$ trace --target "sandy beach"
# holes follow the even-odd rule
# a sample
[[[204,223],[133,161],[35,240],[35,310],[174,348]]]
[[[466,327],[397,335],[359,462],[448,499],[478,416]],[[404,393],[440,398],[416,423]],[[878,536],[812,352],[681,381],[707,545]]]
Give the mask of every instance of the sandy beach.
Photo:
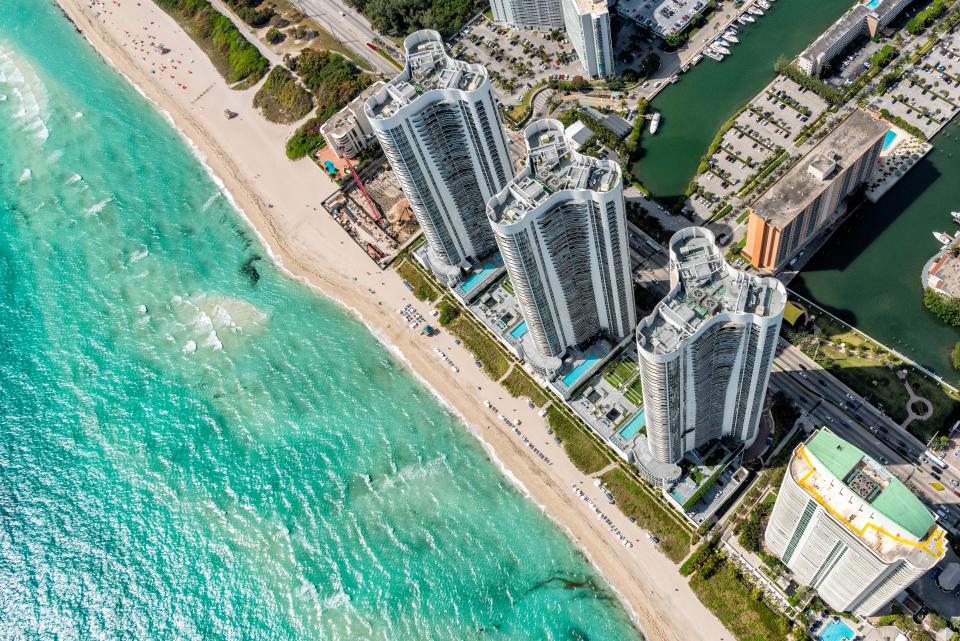
[[[428,340],[408,327],[396,310],[410,303],[426,318],[431,307],[414,299],[393,271],[382,272],[318,205],[336,187],[311,161],[289,162],[284,153],[284,142],[295,127],[268,123],[251,105],[255,90],[232,91],[200,49],[173,20],[149,0],[56,0],[86,38],[113,65],[172,118],[177,127],[190,140],[284,269],[349,308],[464,420],[513,480],[576,542],[620,596],[646,637],[652,641],[730,641],[734,638],[698,600],[672,563],[592,485],[592,479],[579,472],[546,432],[546,423],[522,402],[511,397],[473,365],[473,357],[446,334]],[[547,466],[482,403],[490,399],[506,417],[521,420],[524,433],[554,462]],[[576,483],[635,544],[626,550],[589,506],[571,490]],[[439,365],[433,347],[440,347],[459,368],[459,374]],[[225,108],[240,114],[230,121],[224,117]]]

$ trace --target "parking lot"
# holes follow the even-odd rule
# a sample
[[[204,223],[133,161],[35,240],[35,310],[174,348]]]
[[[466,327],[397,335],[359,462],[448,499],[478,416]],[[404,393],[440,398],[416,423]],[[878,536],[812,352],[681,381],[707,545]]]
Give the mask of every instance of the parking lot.
[[[493,81],[497,96],[506,107],[520,103],[525,93],[535,85],[556,75],[571,77],[584,74],[582,66],[573,48],[561,31],[556,33],[557,40],[549,33],[525,30],[511,30],[492,23],[484,17],[466,28],[450,40],[452,55],[463,60],[484,65]]]
[[[947,35],[905,72],[902,79],[872,104],[876,109],[885,110],[918,128],[929,138],[942,128],[960,109],[960,34],[955,32]]]
[[[742,195],[743,190],[784,154],[795,156],[804,154],[817,142],[812,136],[798,145],[797,140],[803,128],[816,122],[827,109],[827,103],[811,91],[805,89],[785,77],[779,76],[759,94],[736,119],[733,126],[723,135],[720,146],[709,161],[707,170],[697,178],[698,192],[691,197],[688,205],[701,220],[708,220],[720,211],[738,195]],[[780,164],[786,168],[786,161],[781,159]]]
[[[663,37],[678,33],[687,25],[694,16],[702,12],[706,6],[705,0],[621,0],[616,7],[616,11],[624,17],[634,20],[642,26]]]

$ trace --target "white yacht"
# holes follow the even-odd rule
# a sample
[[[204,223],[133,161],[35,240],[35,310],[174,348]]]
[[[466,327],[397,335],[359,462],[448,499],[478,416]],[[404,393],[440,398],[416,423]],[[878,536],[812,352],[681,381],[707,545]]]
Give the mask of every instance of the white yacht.
[[[655,134],[658,130],[660,124],[661,118],[661,112],[655,112],[651,118],[650,127],[650,134]]]
[[[728,43],[733,44],[738,44],[739,42],[736,36],[729,32],[725,32],[722,36],[723,40],[724,40]]]
[[[754,5],[748,8],[746,11],[754,16],[760,16],[764,15],[764,11],[760,8]]]
[[[951,211],[951,216],[954,221],[955,222],[960,223],[960,211],[953,211],[952,213]]]
[[[943,245],[947,245],[952,243],[954,239],[952,236],[943,232],[938,232],[934,231],[933,236]]]
[[[755,18],[751,15],[748,13],[743,13],[738,20],[739,21],[743,21],[743,24],[755,22]]]

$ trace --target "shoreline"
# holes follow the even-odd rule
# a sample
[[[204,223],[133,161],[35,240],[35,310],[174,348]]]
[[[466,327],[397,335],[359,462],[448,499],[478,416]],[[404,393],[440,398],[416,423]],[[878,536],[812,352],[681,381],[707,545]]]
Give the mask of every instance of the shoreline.
[[[421,338],[406,326],[395,310],[411,302],[425,318],[431,307],[414,299],[394,271],[381,271],[317,203],[337,188],[309,159],[291,163],[284,155],[283,142],[295,126],[270,124],[251,105],[253,90],[231,91],[206,56],[177,23],[150,1],[105,3],[79,0],[55,0],[68,21],[114,69],[157,109],[182,137],[217,186],[249,226],[270,258],[284,273],[337,303],[358,320],[477,438],[503,476],[561,528],[603,578],[627,610],[633,623],[649,641],[716,641],[734,638],[700,602],[672,563],[616,509],[607,514],[635,543],[633,549],[622,548],[569,487],[575,482],[596,501],[603,501],[591,478],[575,469],[560,446],[547,437],[543,420],[519,399],[514,399],[479,370],[468,366],[473,357],[447,333],[432,339]],[[555,464],[548,466],[534,457],[482,404],[483,398],[495,399],[502,414],[521,419],[539,448],[549,453]],[[439,345],[461,367],[458,375],[437,367],[432,348]],[[174,52],[167,58],[135,42],[158,37]],[[155,71],[179,56],[179,61],[166,76]],[[221,114],[225,107],[240,114],[229,122]]]

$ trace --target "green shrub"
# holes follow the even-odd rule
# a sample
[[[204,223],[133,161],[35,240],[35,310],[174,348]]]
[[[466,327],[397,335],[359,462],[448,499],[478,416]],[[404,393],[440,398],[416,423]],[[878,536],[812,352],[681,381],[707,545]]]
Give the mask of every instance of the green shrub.
[[[286,35],[275,27],[271,27],[265,35],[265,38],[268,43],[276,45],[281,43],[286,39]]]
[[[941,16],[948,10],[949,6],[946,0],[933,0],[933,2],[926,8],[918,13],[906,23],[906,29],[910,34],[917,35],[923,33],[935,20]]]
[[[313,94],[317,104],[317,118],[325,122],[370,84],[370,78],[363,74],[352,62],[340,55],[329,51],[313,49],[306,49],[298,56],[289,61],[289,65]]]
[[[377,30],[393,35],[404,35],[424,28],[437,30],[445,39],[458,32],[467,21],[479,12],[489,9],[489,3],[481,0],[347,0],[349,4],[364,13]]]
[[[925,289],[923,297],[923,304],[942,321],[947,324],[954,327],[960,327],[960,299],[952,297],[945,296],[932,289]]]
[[[438,304],[437,308],[439,311],[438,321],[441,326],[445,326],[447,325],[458,317],[460,313],[460,308],[448,300],[443,300]]]
[[[262,111],[264,117],[273,122],[284,123],[295,122],[309,113],[313,105],[311,95],[296,80],[290,71],[281,65],[273,68],[265,81],[255,95],[253,105]]]
[[[313,117],[300,126],[286,143],[286,153],[287,157],[294,160],[301,158],[322,148],[326,144],[325,140],[321,134],[320,129],[325,120],[318,117]]]

